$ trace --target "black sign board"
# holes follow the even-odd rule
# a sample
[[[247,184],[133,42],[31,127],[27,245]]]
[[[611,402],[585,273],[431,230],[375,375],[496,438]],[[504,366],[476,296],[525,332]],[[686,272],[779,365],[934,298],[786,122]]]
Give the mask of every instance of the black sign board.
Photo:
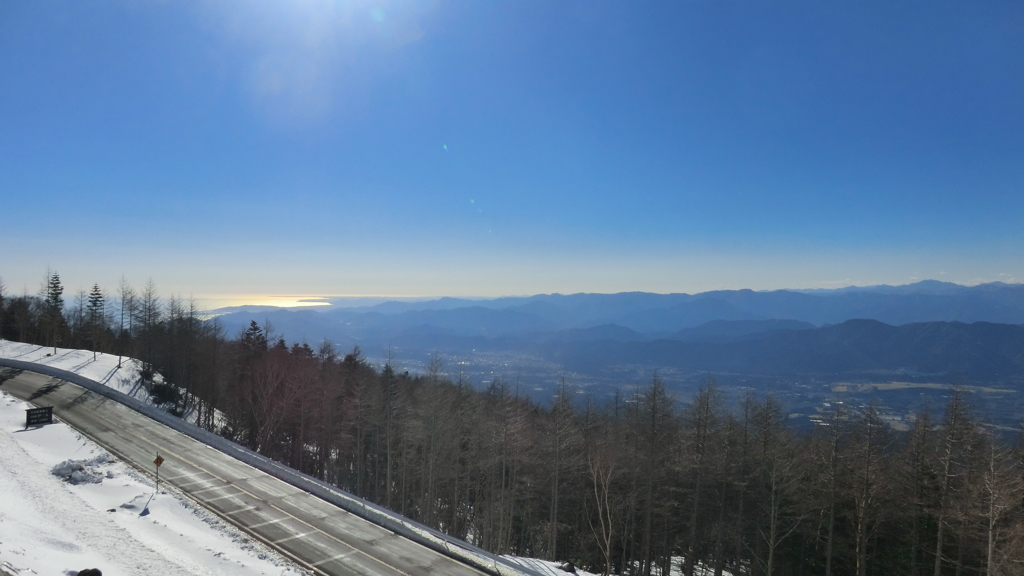
[[[26,410],[26,427],[53,423],[52,406],[50,407],[45,407],[29,409]]]

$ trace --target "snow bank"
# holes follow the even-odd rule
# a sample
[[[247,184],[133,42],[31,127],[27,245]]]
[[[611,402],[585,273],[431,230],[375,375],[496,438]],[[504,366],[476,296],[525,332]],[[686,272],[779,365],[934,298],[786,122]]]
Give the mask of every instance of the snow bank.
[[[579,576],[598,576],[597,574],[585,571],[578,567],[574,567],[575,572],[569,572],[562,569],[565,564],[564,562],[556,562],[531,558],[528,558],[506,555],[503,557],[525,568],[533,571],[544,576],[569,576],[572,574]]]
[[[104,453],[93,458],[84,460],[76,460],[68,459],[54,466],[51,470],[51,474],[74,484],[95,483],[101,483],[104,477],[113,478],[112,474],[109,470],[105,472],[99,468],[113,461],[108,454]]]
[[[142,362],[132,358],[82,350],[47,347],[4,340],[0,339],[0,359],[4,359],[30,363],[66,371],[80,376],[135,399],[142,403],[152,405],[150,385],[164,383],[164,378],[160,373],[154,374],[151,382],[146,382],[142,377]],[[185,413],[182,419],[195,424],[195,413]],[[224,422],[223,416],[218,412],[215,417],[216,422]]]
[[[96,567],[106,576],[126,576],[138,574],[252,576],[262,575],[298,576],[306,572],[179,495],[162,491],[154,496],[153,483],[62,423],[24,430],[24,410],[31,405],[0,391],[0,495],[0,566],[9,573],[20,576],[35,574],[62,575]],[[62,479],[82,472],[99,477],[97,481],[79,483]],[[140,514],[148,501],[148,514]]]
[[[149,393],[141,384],[141,363],[133,358],[121,357],[121,369],[118,368],[118,356],[101,353],[94,355],[92,351],[59,348],[47,347],[4,340],[0,340],[0,358],[16,360],[49,366],[71,372],[97,382],[142,401],[148,401]],[[156,380],[163,380],[157,375]]]

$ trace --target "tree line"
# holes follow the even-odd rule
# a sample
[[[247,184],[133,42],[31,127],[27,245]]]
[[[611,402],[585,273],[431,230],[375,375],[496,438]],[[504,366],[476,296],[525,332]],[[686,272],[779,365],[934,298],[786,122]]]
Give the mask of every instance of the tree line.
[[[144,380],[161,373],[169,384],[148,383],[157,400],[180,414],[193,413],[201,425],[301,471],[493,552],[567,561],[603,574],[740,574],[754,576],[832,574],[1024,575],[1024,449],[992,432],[971,409],[969,392],[954,388],[943,410],[918,412],[908,432],[893,431],[875,406],[831,405],[821,423],[808,433],[791,427],[785,407],[773,396],[749,391],[737,402],[727,402],[713,377],[687,402],[674,397],[656,373],[643,387],[633,387],[601,403],[582,394],[564,377],[549,406],[537,405],[518,392],[525,384],[501,378],[475,384],[434,357],[422,375],[399,371],[390,360],[375,367],[357,349],[342,354],[330,344],[289,343],[255,322],[232,338],[212,319],[204,319],[191,300],[159,297],[151,282],[137,292],[123,281],[112,298],[96,287],[65,304],[58,274],[50,272],[38,295],[9,296],[0,281],[0,332],[6,339],[95,350],[140,359]]]
[[[142,383],[175,414],[193,413],[200,424],[212,430],[215,419],[215,407],[224,401],[219,395],[232,370],[229,355],[231,342],[218,322],[205,318],[194,299],[175,296],[162,298],[153,282],[149,281],[141,288],[135,288],[123,278],[112,295],[95,283],[90,290],[80,289],[68,299],[58,272],[48,270],[37,294],[12,295],[0,277],[0,338],[58,348],[83,349],[117,355],[119,368],[123,360],[135,359],[141,363]],[[163,381],[153,381],[156,374],[162,375]]]

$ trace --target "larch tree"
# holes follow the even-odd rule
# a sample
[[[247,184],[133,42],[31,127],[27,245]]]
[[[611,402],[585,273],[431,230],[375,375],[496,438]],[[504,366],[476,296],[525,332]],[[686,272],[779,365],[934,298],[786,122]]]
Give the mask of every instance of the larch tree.
[[[580,432],[577,426],[577,417],[572,402],[574,390],[563,371],[559,384],[554,404],[551,411],[550,425],[547,430],[548,450],[547,458],[550,475],[550,501],[548,523],[547,557],[552,560],[557,559],[558,539],[560,528],[559,509],[563,488],[567,478],[572,476],[578,463],[580,451]]]
[[[1021,497],[1024,492],[1024,470],[1021,469],[1013,451],[1004,446],[1000,446],[996,438],[986,438],[986,445],[981,486],[982,501],[981,512],[984,524],[985,544],[985,576],[996,576],[1011,572],[1014,567],[1021,569],[1021,557],[1017,556],[1022,550],[1012,548],[1013,522],[1006,522],[1015,514],[1019,516],[1024,508]],[[1007,541],[1012,545],[1006,547]]]
[[[720,423],[721,398],[717,383],[710,375],[690,405],[683,412],[683,435],[684,451],[689,461],[684,463],[683,470],[690,481],[690,515],[683,562],[683,573],[687,576],[693,576],[698,553],[698,541],[699,527],[703,521],[700,515],[709,463],[714,447],[713,443],[717,436]]]
[[[962,389],[958,386],[952,390],[942,426],[942,436],[938,454],[939,470],[939,486],[937,508],[935,512],[936,533],[933,563],[933,576],[942,576],[946,530],[953,509],[954,497],[961,488],[968,463],[968,449],[972,443],[975,430],[975,424]]]
[[[853,528],[855,551],[855,572],[857,576],[867,576],[868,545],[890,505],[887,495],[891,493],[889,465],[889,451],[894,442],[891,431],[882,419],[875,404],[871,404],[854,421],[850,436],[849,455],[845,472],[849,479],[850,498],[853,503]]]
[[[794,511],[793,503],[802,485],[804,469],[800,448],[786,424],[782,407],[774,395],[769,395],[755,414],[759,459],[758,477],[761,491],[760,498],[763,520],[760,526],[760,543],[764,548],[764,553],[757,558],[766,576],[774,576],[777,556],[780,545],[796,531],[803,518]]]
[[[4,335],[4,319],[6,312],[6,304],[5,300],[6,294],[6,287],[3,281],[3,277],[0,277],[0,340],[2,340]]]
[[[908,574],[912,576],[920,576],[924,564],[927,546],[931,532],[931,513],[934,508],[934,494],[938,492],[935,480],[938,476],[934,460],[936,435],[933,429],[933,419],[926,407],[916,414],[899,455],[898,462],[900,472],[898,476],[901,486],[901,494],[906,506],[904,513],[910,517],[910,549],[906,555],[909,563]]]
[[[642,475],[641,517],[642,523],[640,538],[640,573],[644,576],[650,576],[655,563],[667,551],[662,548],[656,550],[656,546],[663,545],[655,535],[656,527],[662,524],[668,514],[671,503],[666,492],[667,484],[665,480],[669,467],[669,448],[675,444],[677,431],[677,417],[674,399],[669,395],[666,385],[655,371],[650,383],[639,398],[635,433],[641,449],[641,463],[639,469]]]
[[[118,354],[118,369],[121,368],[123,356],[131,354],[130,350],[133,334],[133,325],[135,316],[136,302],[136,292],[123,276],[118,287],[119,307],[118,344],[117,348]]]
[[[620,521],[618,511],[622,505],[616,502],[613,487],[620,470],[618,464],[620,457],[615,417],[603,413],[590,419],[590,423],[585,428],[584,446],[586,457],[587,476],[589,481],[588,493],[584,500],[584,511],[588,526],[593,535],[603,562],[603,576],[609,576],[613,568],[613,547],[616,534],[616,526]],[[596,410],[588,403],[588,413],[594,414]]]
[[[749,573],[753,563],[750,552],[757,546],[757,542],[750,542],[750,518],[749,502],[753,486],[752,470],[753,466],[754,439],[756,430],[755,421],[757,410],[757,401],[752,391],[748,390],[742,399],[735,429],[738,462],[736,466],[735,484],[737,493],[735,535],[734,574]],[[750,562],[743,562],[749,558]]]
[[[397,456],[399,433],[397,429],[399,416],[399,402],[398,379],[391,365],[389,351],[389,360],[382,369],[379,381],[382,396],[381,408],[383,412],[384,440],[385,457],[384,462],[385,467],[384,482],[384,506],[391,508],[395,488],[395,467]]]
[[[139,351],[140,359],[143,364],[143,370],[147,377],[151,377],[157,351],[156,347],[159,329],[163,320],[163,312],[160,297],[153,279],[149,279],[138,297],[138,304],[135,310],[137,318],[136,319],[139,335],[142,341],[142,345]]]
[[[85,289],[80,287],[75,294],[74,303],[66,315],[69,321],[69,330],[70,338],[67,346],[74,348],[85,348],[88,344],[88,337],[89,331],[87,315],[88,298],[88,294]]]

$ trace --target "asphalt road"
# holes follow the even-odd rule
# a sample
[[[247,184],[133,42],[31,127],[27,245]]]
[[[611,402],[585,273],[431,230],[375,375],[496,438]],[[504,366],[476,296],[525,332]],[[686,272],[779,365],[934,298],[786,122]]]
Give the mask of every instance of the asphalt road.
[[[32,372],[22,372],[17,376],[0,382],[0,390],[40,406],[52,406],[57,417],[95,441],[124,461],[152,475],[156,453],[165,459],[160,470],[160,485],[170,484],[208,509],[316,573],[330,575],[480,576],[484,573],[360,518],[165,426],[123,405],[68,382]]]

